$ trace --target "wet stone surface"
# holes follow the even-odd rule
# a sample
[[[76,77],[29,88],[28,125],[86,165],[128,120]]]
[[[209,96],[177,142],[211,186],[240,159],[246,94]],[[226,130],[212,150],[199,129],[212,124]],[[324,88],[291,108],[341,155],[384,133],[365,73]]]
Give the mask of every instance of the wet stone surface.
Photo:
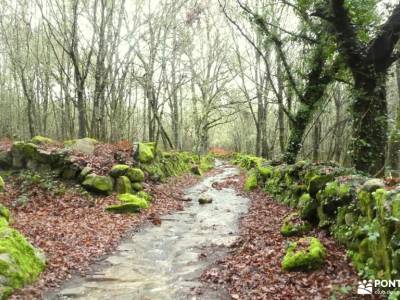
[[[224,297],[213,291],[206,291],[201,295],[195,295],[191,290],[202,285],[198,278],[205,269],[217,259],[225,254],[226,248],[237,238],[239,219],[240,215],[248,211],[249,199],[237,195],[233,189],[225,189],[217,190],[212,187],[213,183],[220,182],[239,173],[236,168],[220,165],[221,172],[205,179],[195,186],[186,191],[186,196],[194,201],[187,203],[186,210],[162,217],[162,224],[158,226],[148,225],[120,245],[114,253],[93,267],[90,275],[83,277],[76,277],[65,283],[61,290],[56,293],[49,294],[45,299],[100,299],[104,300],[145,299],[219,299]],[[202,205],[197,202],[200,197],[209,197],[213,199],[212,204]],[[213,254],[201,255],[205,249],[211,247]]]

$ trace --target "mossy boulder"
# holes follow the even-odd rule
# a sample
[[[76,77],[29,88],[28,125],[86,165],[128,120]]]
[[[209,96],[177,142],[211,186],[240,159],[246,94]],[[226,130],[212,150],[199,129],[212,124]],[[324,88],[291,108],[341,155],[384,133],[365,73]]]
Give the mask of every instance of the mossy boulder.
[[[11,294],[14,289],[23,287],[25,285],[34,282],[45,267],[45,259],[43,253],[39,250],[35,248],[17,231],[7,226],[4,226],[0,228],[0,299],[7,299]]]
[[[310,223],[301,219],[298,213],[291,213],[284,219],[280,231],[283,236],[291,236],[302,235],[310,231],[312,227]]]
[[[127,171],[126,176],[133,182],[143,182],[145,177],[144,173],[141,169],[137,168],[129,168]]]
[[[322,244],[317,238],[311,237],[305,237],[307,238],[302,238],[296,242],[290,243],[288,247],[285,255],[282,261],[282,266],[283,270],[288,271],[305,271],[317,269],[321,267],[324,261],[326,254],[325,248]]]
[[[149,163],[153,161],[154,157],[154,147],[152,144],[146,143],[138,143],[137,148],[136,154],[135,155],[137,160],[142,163]]]
[[[110,176],[116,178],[120,176],[125,176],[130,168],[128,165],[118,164],[119,165],[114,165],[110,171]]]
[[[257,178],[257,174],[255,170],[253,169],[247,173],[247,177],[245,182],[244,185],[244,190],[246,191],[250,191],[254,190],[257,186],[258,182]]]
[[[141,208],[145,209],[149,207],[149,206],[148,202],[144,199],[136,195],[135,195],[127,193],[125,194],[121,194],[117,196],[117,198],[120,202],[134,204]]]
[[[50,138],[45,137],[41,136],[36,136],[32,138],[30,142],[37,145],[52,144],[55,142]]]
[[[146,200],[147,202],[151,202],[153,200],[152,196],[144,191],[140,191],[135,194],[135,195],[141,198]]]
[[[329,216],[335,216],[338,208],[352,201],[352,196],[350,190],[350,186],[344,184],[340,184],[336,181],[326,183],[326,188],[317,193],[317,201],[319,206],[321,206],[323,212]]]
[[[90,138],[85,138],[81,139],[73,140],[69,141],[65,141],[64,144],[66,147],[74,151],[82,153],[88,155],[93,155],[95,149],[99,142],[97,140]]]
[[[116,179],[115,189],[118,194],[122,194],[131,193],[132,191],[132,186],[131,182],[128,177],[124,176],[121,176]]]
[[[143,190],[144,189],[142,184],[138,182],[134,182],[133,184],[132,182],[132,188],[133,190],[138,192]]]
[[[83,168],[78,177],[79,182],[80,181],[84,181],[84,180],[89,174],[93,173],[93,169],[90,167],[87,166]]]
[[[118,214],[129,213],[136,213],[140,212],[141,208],[137,204],[131,203],[123,203],[125,204],[115,205],[111,205],[106,208],[106,211],[114,213],[120,213]]]
[[[315,175],[310,179],[308,187],[308,191],[311,197],[315,198],[317,194],[320,190],[324,189],[326,184],[331,181],[333,181],[334,177],[331,175]]]
[[[3,179],[0,175],[0,192],[2,192],[4,190],[5,184]]]
[[[101,176],[94,174],[89,174],[82,183],[83,187],[89,191],[97,193],[106,194],[110,194],[113,190],[114,183],[112,178],[108,176]]]
[[[315,199],[311,197],[308,193],[304,193],[300,198],[298,202],[297,208],[299,209],[299,213],[302,219],[314,222],[316,220],[317,212],[317,203]]]
[[[32,143],[16,142],[12,145],[11,151],[13,160],[12,164],[14,168],[23,168],[25,167],[28,160],[36,160],[38,157],[38,146]]]

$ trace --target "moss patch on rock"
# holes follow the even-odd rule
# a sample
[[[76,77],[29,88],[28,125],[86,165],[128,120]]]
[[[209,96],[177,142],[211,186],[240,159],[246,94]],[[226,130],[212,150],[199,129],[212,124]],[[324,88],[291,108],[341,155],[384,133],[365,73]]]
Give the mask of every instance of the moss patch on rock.
[[[136,195],[135,195],[127,193],[125,194],[121,194],[117,196],[117,199],[120,201],[124,203],[129,203],[134,204],[141,208],[145,209],[149,207],[149,206],[148,202],[144,199]]]
[[[46,144],[53,144],[54,142],[51,138],[40,136],[36,136],[31,139],[31,143],[39,145]]]
[[[283,236],[295,236],[302,235],[310,231],[312,227],[310,223],[301,219],[298,213],[291,213],[284,219],[280,231]]]
[[[110,176],[116,178],[120,176],[125,176],[130,168],[128,165],[118,164],[119,165],[114,165],[110,171]]]
[[[83,187],[92,192],[104,194],[110,194],[113,190],[114,183],[112,178],[108,176],[101,176],[94,174],[89,174],[82,183]]]
[[[138,143],[138,149],[137,147],[136,157],[139,162],[144,163],[149,163],[153,161],[154,157],[154,147],[151,145],[144,143]]]
[[[322,244],[317,238],[310,237],[300,239],[296,242],[290,243],[285,256],[282,261],[282,266],[283,270],[288,271],[305,271],[317,269],[321,267],[324,261],[326,254],[325,248]]]
[[[133,183],[132,184],[132,188],[133,190],[138,192],[143,190],[144,189],[142,184],[137,182]]]
[[[128,177],[124,176],[121,176],[116,179],[116,183],[115,187],[116,191],[118,194],[122,194],[131,193],[132,191],[132,186],[131,182]]]
[[[140,191],[135,194],[135,195],[141,198],[146,200],[147,202],[151,202],[153,199],[153,197],[149,194],[144,191]]]
[[[145,177],[144,173],[141,169],[137,168],[129,168],[126,173],[127,177],[133,182],[140,182],[144,181]]]
[[[22,287],[27,284],[34,282],[45,267],[45,259],[43,253],[39,250],[35,248],[17,231],[7,226],[4,226],[0,228],[0,299],[5,299],[11,294],[14,289]]]

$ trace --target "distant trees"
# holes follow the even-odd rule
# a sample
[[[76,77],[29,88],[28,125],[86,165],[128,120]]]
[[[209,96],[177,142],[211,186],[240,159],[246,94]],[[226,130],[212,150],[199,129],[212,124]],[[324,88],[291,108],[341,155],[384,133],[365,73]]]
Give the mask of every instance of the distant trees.
[[[242,0],[228,1],[166,0],[160,1],[54,0],[2,0],[0,71],[0,135],[24,139],[40,134],[62,139],[90,136],[101,140],[113,142],[123,139],[153,141],[165,149],[184,149],[204,153],[212,146],[219,146],[293,163],[296,159],[333,160],[375,175],[382,175],[386,167],[394,175],[400,166],[400,109],[399,82],[389,75],[395,72],[398,80],[400,67],[391,68],[398,57],[396,51],[400,28],[400,11],[399,4],[387,11],[390,15],[382,23],[378,6],[385,0],[363,2],[350,0]]]

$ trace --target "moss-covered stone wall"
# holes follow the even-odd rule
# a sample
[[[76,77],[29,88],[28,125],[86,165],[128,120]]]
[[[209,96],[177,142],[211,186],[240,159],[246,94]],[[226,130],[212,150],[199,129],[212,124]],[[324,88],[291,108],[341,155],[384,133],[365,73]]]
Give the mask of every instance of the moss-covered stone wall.
[[[318,227],[326,229],[341,243],[348,249],[348,253],[357,269],[363,277],[374,279],[400,279],[400,185],[389,186],[382,179],[370,178],[351,169],[343,168],[335,164],[318,164],[302,161],[292,165],[282,164],[277,162],[267,161],[257,157],[237,154],[233,159],[234,163],[248,170],[248,183],[254,186],[254,180],[266,192],[274,196],[279,201],[297,209],[302,219]]]

